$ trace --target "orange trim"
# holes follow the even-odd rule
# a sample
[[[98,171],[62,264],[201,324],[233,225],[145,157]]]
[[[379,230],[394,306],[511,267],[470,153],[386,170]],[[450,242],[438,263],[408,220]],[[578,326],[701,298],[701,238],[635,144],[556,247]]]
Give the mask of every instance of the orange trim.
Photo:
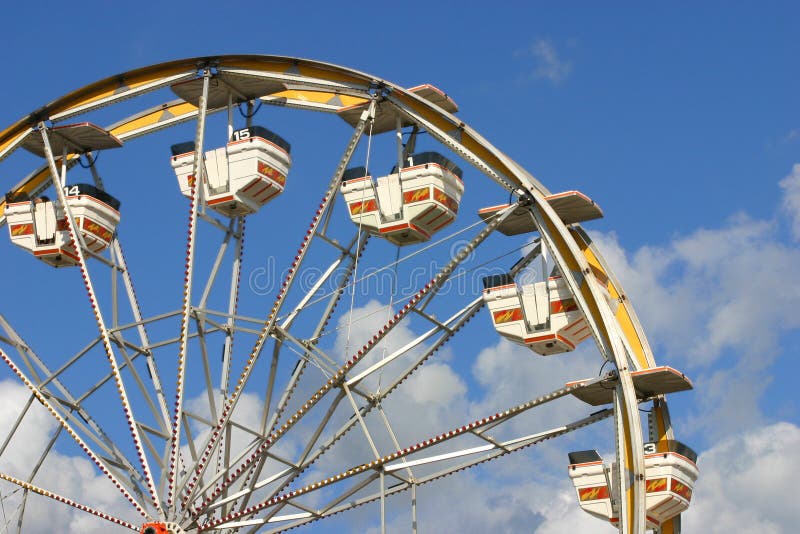
[[[667,477],[652,479],[648,479],[646,482],[646,493],[651,493],[663,491],[667,491]]]
[[[270,195],[269,195],[262,201],[257,201],[262,205],[266,203],[273,198],[282,192],[280,189],[276,189],[275,192]]]
[[[662,457],[666,455],[673,455],[685,460],[694,466],[697,467],[695,462],[685,456],[673,451],[666,451],[662,452],[658,452],[650,454],[645,455],[644,458],[647,459],[647,458]]]
[[[430,199],[430,187],[424,187],[417,189],[403,192],[403,200],[404,204],[407,204],[415,202],[419,202]]]
[[[450,217],[449,219],[433,229],[432,231],[434,232],[437,231],[446,225],[453,221],[454,217]]]
[[[550,304],[550,313],[566,313],[578,310],[577,304],[573,298],[568,298],[562,300],[552,301]]]
[[[689,501],[691,500],[692,493],[692,489],[676,479],[673,478],[671,482],[670,488],[672,492]]]
[[[227,196],[207,201],[208,205],[214,205],[226,202],[234,199],[233,195],[227,195]]]
[[[641,376],[652,373],[656,372],[660,372],[666,370],[678,375],[685,376],[675,369],[669,366],[656,366],[658,367],[653,367],[632,372],[631,374],[637,376]]]
[[[104,226],[97,222],[92,220],[87,217],[84,217],[81,225],[83,229],[98,237],[107,243],[110,242],[113,235],[113,232]]]
[[[258,160],[257,165],[257,172],[282,186],[285,186],[286,177],[279,171],[271,166]]]
[[[409,92],[416,93],[422,89],[428,88],[438,93],[443,97],[447,98],[447,94],[437,87],[430,84],[425,83],[408,89]]]
[[[351,215],[357,215],[370,212],[378,210],[377,203],[375,199],[370,199],[362,201],[354,202],[349,205],[349,208]]]
[[[587,325],[582,328],[581,329],[571,333],[570,335],[577,338],[583,332],[590,329],[589,325]]]
[[[76,261],[80,261],[77,255],[69,252],[63,248],[55,248],[53,249],[49,249],[37,251],[34,251],[34,256],[49,256],[59,254],[66,256]]]
[[[438,206],[432,205],[419,215],[414,218],[414,220],[418,220],[418,221],[425,218],[430,212],[438,208],[436,207]],[[429,221],[425,224],[429,224],[433,221]],[[439,218],[437,217],[433,219]]]
[[[521,308],[515,308],[508,310],[502,310],[493,312],[493,320],[495,324],[503,324],[508,322],[517,321],[523,320],[524,317]]]
[[[119,216],[119,211],[116,210],[109,205],[89,195],[83,194],[81,195],[66,196],[66,200],[75,199],[82,199],[86,198],[103,206],[110,210]]]
[[[410,229],[417,232],[421,234],[427,238],[430,238],[430,235],[415,225],[408,223],[405,223],[393,226],[384,228],[380,228],[380,233],[394,233],[394,232],[406,229]]]
[[[252,198],[256,198],[260,196],[262,194],[269,189],[274,187],[273,184],[272,184],[265,180],[261,181],[266,183],[265,184],[257,193],[249,195]]]
[[[438,202],[447,208],[454,213],[457,213],[459,205],[457,201],[438,188],[434,187],[434,200]]]
[[[587,488],[582,488],[578,490],[578,495],[581,502],[597,500],[608,499],[609,497],[609,492],[607,484],[602,486],[598,486]]]
[[[23,223],[25,224],[9,225],[11,238],[15,237],[33,234],[33,223]]]
[[[403,224],[395,225],[390,227],[380,228],[380,232],[383,233],[388,233],[400,230],[406,229],[410,229],[412,225],[409,223],[401,223]]]
[[[551,200],[568,196],[573,196],[577,195],[590,202],[593,201],[588,197],[582,193],[576,190],[572,190],[568,191],[551,195],[545,197],[545,200]]]
[[[433,224],[439,219],[444,216],[448,214],[446,210],[445,211],[439,210],[439,214],[437,215],[426,223],[427,225],[431,225]],[[450,220],[449,218],[448,221]]]
[[[348,185],[349,184],[353,182],[358,182],[366,180],[370,180],[372,179],[371,175],[368,175],[363,177],[357,178],[349,179],[345,181]]]
[[[479,214],[491,212],[495,211],[499,211],[510,206],[510,204],[503,204],[501,205],[492,206],[484,208],[483,208],[478,211]]]
[[[570,463],[569,468],[574,468],[586,466],[599,465],[603,463],[602,459],[597,461],[575,464],[571,464]]]
[[[590,337],[591,337],[591,332],[587,332],[585,336],[575,339],[577,345]]]
[[[264,180],[259,177],[250,182],[250,183],[241,190],[242,193],[245,193],[250,189],[256,185],[264,181]]]
[[[581,318],[576,321],[564,329],[564,332],[568,332],[577,326],[579,326],[582,324],[586,324],[586,319],[582,318]],[[573,332],[569,334],[571,335],[575,332]]]

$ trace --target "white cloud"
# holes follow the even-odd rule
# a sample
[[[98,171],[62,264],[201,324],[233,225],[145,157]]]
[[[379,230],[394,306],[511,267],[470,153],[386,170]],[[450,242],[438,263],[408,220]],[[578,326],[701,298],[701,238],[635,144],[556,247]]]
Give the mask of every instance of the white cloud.
[[[702,532],[710,534],[734,532],[743,533],[773,534],[796,531],[796,482],[800,476],[800,463],[796,462],[797,451],[800,446],[800,428],[790,423],[783,422],[750,431],[722,441],[701,455],[698,460],[700,474],[689,510],[684,516],[684,531],[689,532]]]
[[[471,377],[463,376],[447,357],[430,360],[385,401],[384,405],[401,445],[405,446],[468,421],[505,409],[562,386],[568,380],[596,375],[602,362],[589,343],[576,352],[546,358],[499,338],[497,343],[480,351],[469,371]],[[432,531],[486,531],[509,532],[531,531],[539,525],[547,532],[559,532],[558,527],[568,524],[592,533],[599,523],[579,509],[572,487],[565,473],[567,461],[563,439],[538,445],[530,454],[517,454],[421,487],[418,491],[418,517],[421,528]],[[533,410],[530,416],[494,430],[491,434],[516,437],[563,423],[587,414],[591,409],[578,401],[566,399],[557,402],[553,409]],[[349,438],[329,452],[309,479],[317,479],[326,472],[358,463],[370,455],[359,432],[355,429]],[[388,531],[397,532],[408,531],[407,495],[390,500],[391,520]],[[352,326],[350,347],[359,346],[356,342],[367,338],[383,324],[383,314],[376,314]],[[389,341],[389,350],[410,340],[414,334],[407,324],[400,323]],[[375,522],[376,516],[362,510],[345,520],[352,523]],[[353,311],[353,317],[361,317],[379,309],[380,303],[372,302]],[[341,348],[345,345],[346,331],[343,327],[335,344]],[[467,382],[480,386],[468,394]],[[457,447],[457,441],[443,447]]]
[[[694,367],[701,367],[717,360],[725,350],[734,349],[739,353],[765,355],[774,350],[780,333],[800,327],[800,317],[791,312],[800,305],[800,287],[786,282],[793,279],[800,259],[800,251],[780,243],[775,224],[740,215],[731,219],[722,228],[697,231],[686,237],[680,237],[663,246],[645,246],[630,254],[621,248],[615,234],[591,234],[593,238],[621,281],[641,317],[649,338],[670,355]]]
[[[800,240],[800,164],[795,164],[792,169],[791,173],[784,178],[779,184],[784,191],[783,208],[790,218],[791,222],[791,228],[793,236],[796,241]],[[794,134],[798,132],[793,130]]]
[[[106,477],[100,473],[91,461],[82,457],[68,456],[54,449],[49,454],[34,480],[34,484],[113,515],[136,523],[139,516]],[[34,402],[12,441],[0,460],[0,471],[25,480],[48,443],[57,423],[39,402]],[[26,533],[49,533],[55,531],[97,533],[125,531],[128,530],[47,498],[31,494],[26,507],[24,529]],[[21,412],[29,396],[29,391],[23,385],[6,380],[0,383],[0,435],[4,439]],[[1,486],[6,517],[10,519],[20,503],[22,492],[17,491],[17,486],[3,482]],[[62,432],[62,440],[70,440]]]
[[[540,38],[533,42],[528,49],[517,52],[518,56],[532,57],[534,60],[534,68],[531,74],[532,78],[545,80],[557,85],[566,80],[572,72],[572,62],[563,59],[550,39]]]
[[[467,386],[463,378],[446,362],[449,358],[448,350],[442,350],[420,367],[382,403],[401,445],[408,445],[449,428],[467,418]],[[372,300],[361,307],[353,308],[353,318],[366,317],[353,323],[350,334],[348,357],[357,352],[365,341],[385,324],[388,313],[378,301]],[[412,328],[414,319],[407,319],[396,326],[351,372],[353,376],[414,339],[418,335]],[[420,356],[427,347],[423,344],[385,367],[383,372],[375,373],[360,384],[370,391],[384,390]],[[346,317],[341,317],[339,334],[334,344],[338,354],[344,355],[347,342]],[[382,436],[383,452],[395,448],[388,441],[382,422],[371,416],[368,420],[370,428],[379,428],[375,434]],[[347,454],[349,462],[354,459],[351,449]],[[352,411],[347,403],[347,410]]]
[[[657,362],[678,366],[695,380],[694,413],[688,418],[690,431],[712,439],[718,439],[737,432],[742,426],[762,425],[767,418],[761,413],[759,402],[771,379],[771,367],[781,353],[781,336],[800,328],[800,286],[794,283],[800,258],[800,250],[781,241],[780,220],[758,220],[740,212],[718,228],[700,229],[661,245],[646,245],[630,253],[623,249],[615,234],[592,233],[592,237],[630,296],[655,351]],[[795,165],[792,173],[781,182],[784,192],[782,202],[794,225],[800,224],[800,165]]]
[[[489,532],[504,533],[533,532],[545,534],[569,532],[582,533],[594,533],[602,523],[581,511],[577,504],[577,497],[569,484],[554,484],[550,481],[543,482],[533,477],[511,483],[507,480],[494,478],[485,470],[470,470],[417,489],[417,513],[420,530],[435,532]],[[393,515],[386,532],[408,532],[411,518],[406,514]],[[398,508],[408,507],[407,493],[392,503]],[[364,532],[374,534],[380,531],[376,525]],[[366,516],[367,520],[374,523],[376,514]],[[510,458],[504,458],[497,463],[509,462]]]
[[[483,389],[483,395],[472,402],[471,413],[472,417],[481,417],[517,405],[564,386],[569,381],[596,376],[602,364],[602,360],[597,353],[591,341],[582,344],[576,351],[547,357],[541,356],[524,347],[501,338],[496,345],[486,348],[480,352],[472,369],[473,376]],[[538,431],[588,415],[587,406],[582,402],[569,398],[533,410],[530,414],[520,419],[513,420],[508,426],[520,435],[531,432],[532,427]]]
[[[631,253],[622,248],[615,234],[592,233],[592,237],[619,278],[638,313],[660,363],[673,365],[688,373],[695,381],[694,412],[690,418],[690,431],[714,440],[736,432],[743,426],[762,425],[766,420],[759,407],[759,402],[771,379],[770,368],[780,354],[781,336],[800,327],[800,285],[793,283],[800,260],[800,250],[781,242],[779,221],[756,220],[745,214],[737,214],[718,228],[699,230],[660,246],[644,246]],[[794,186],[786,185],[785,203],[795,194]]]
[[[800,129],[793,128],[786,133],[781,140],[784,143],[791,143],[799,139],[800,139]]]

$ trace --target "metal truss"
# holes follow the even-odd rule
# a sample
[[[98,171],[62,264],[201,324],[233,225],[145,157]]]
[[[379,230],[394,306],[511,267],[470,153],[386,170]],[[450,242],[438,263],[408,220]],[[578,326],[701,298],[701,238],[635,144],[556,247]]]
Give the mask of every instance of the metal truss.
[[[42,407],[55,424],[33,463],[16,472],[0,473],[1,480],[22,492],[12,498],[18,533],[30,512],[28,496],[34,493],[120,527],[138,531],[142,522],[176,523],[185,532],[279,532],[315,522],[366,504],[380,502],[380,523],[385,529],[388,497],[410,491],[415,526],[417,487],[613,417],[620,476],[632,476],[621,504],[619,532],[640,534],[644,530],[643,437],[631,372],[656,363],[629,302],[623,303],[639,341],[624,332],[592,280],[585,250],[590,249],[604,270],[609,270],[580,228],[565,226],[545,199],[542,185],[460,120],[419,95],[369,75],[325,63],[277,57],[235,56],[181,61],[136,71],[86,87],[79,100],[68,95],[0,133],[0,161],[40,135],[46,162],[13,188],[33,196],[52,187],[76,252],[77,266],[88,304],[75,304],[75,314],[85,314],[97,328],[74,336],[83,346],[76,352],[40,350],[37,339],[22,339],[12,307],[0,315],[0,359],[26,391],[25,403],[0,442],[0,457],[20,445],[24,427]],[[538,233],[527,254],[503,271],[516,277],[545,249],[552,256],[590,327],[600,356],[615,366],[614,374],[539,394],[532,399],[410,444],[395,422],[390,402],[406,381],[459,334],[484,306],[481,295],[447,296],[443,290],[474,253],[500,266],[488,242],[495,230],[520,207],[528,212]],[[124,142],[185,122],[196,120],[192,191],[189,200],[180,301],[145,314],[120,239],[131,229],[123,225],[105,253],[90,252],[63,188],[69,171],[85,157],[96,188],[105,189],[94,152],[54,154],[51,143],[57,123],[107,107],[133,103],[137,97],[184,83],[195,83],[201,88],[197,100],[171,100],[110,125],[107,130]],[[207,174],[204,161],[208,116],[225,111],[232,131],[234,104],[247,105],[249,127],[256,102],[333,114],[359,109],[340,156],[304,229],[298,248],[286,261],[284,277],[264,314],[242,309],[242,273],[248,255],[266,248],[262,242],[245,248],[245,216],[226,217],[210,209],[204,197]],[[479,228],[467,226],[391,262],[374,254],[368,233],[336,223],[348,207],[335,204],[345,173],[364,138],[372,143],[372,130],[386,112],[396,124],[397,158],[407,157],[421,131],[477,170],[510,204]],[[441,252],[457,236],[460,240],[439,269],[402,298],[394,294],[384,309],[388,318],[359,349],[343,355],[322,342],[336,331],[334,321],[359,321],[339,301],[369,286],[369,275],[359,273],[359,260],[366,258],[379,265],[378,273],[422,260],[426,253]],[[113,516],[81,500],[41,486],[42,473],[50,456],[75,445],[131,507],[137,519]],[[615,390],[613,405],[565,424],[510,438],[519,416],[599,382]],[[673,436],[664,396],[656,398],[649,422],[650,441]],[[344,442],[366,455],[363,461],[331,470],[325,463]],[[392,350],[385,348],[401,324],[413,337]],[[256,415],[246,420],[243,406],[255,397]],[[266,94],[248,95],[251,86],[273,88]],[[403,146],[403,127],[411,127],[413,141]],[[227,87],[228,105],[219,105],[219,91]],[[300,282],[313,268],[317,275],[309,285]],[[5,225],[4,203],[0,202],[0,226]],[[199,255],[200,246],[213,250]]]

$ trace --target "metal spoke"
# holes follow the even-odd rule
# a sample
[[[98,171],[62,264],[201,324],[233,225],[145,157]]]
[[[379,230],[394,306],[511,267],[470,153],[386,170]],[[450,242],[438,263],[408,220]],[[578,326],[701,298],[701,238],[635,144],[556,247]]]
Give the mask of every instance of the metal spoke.
[[[56,164],[49,140],[46,126],[43,121],[39,126],[43,141],[45,153],[50,166],[51,176],[59,203],[66,214],[67,226],[72,242],[76,244],[75,250],[81,272],[100,334],[101,339],[108,359],[129,428],[139,460],[142,466],[153,506],[159,514],[163,514],[148,461],[141,443],[141,438],[113,350],[110,336],[103,317],[89,272],[83,251],[85,247],[81,233],[78,229],[70,207],[66,200],[65,192],[57,179],[58,174]],[[63,167],[64,174],[67,167]]]
[[[338,165],[310,227],[306,234],[273,306],[246,363],[236,387],[223,407],[220,420],[215,428],[198,464],[194,469],[185,492],[184,505],[190,497],[197,480],[202,475],[206,468],[208,459],[217,445],[221,434],[221,430],[227,423],[243,389],[247,383],[255,363],[277,319],[289,289],[307,253],[320,222],[322,214],[328,210],[341,182],[344,172],[368,122],[372,118],[374,111],[374,99],[369,108],[364,112],[347,146],[344,154]]]
[[[139,531],[136,527],[130,523],[90,507],[82,504],[53,492],[44,489],[6,474],[0,472],[0,479],[7,481],[27,490],[62,503],[86,513],[90,514],[134,531]]]
[[[344,383],[347,373],[382,339],[427,295],[438,291],[447,280],[459,263],[463,261],[471,251],[487,238],[507,216],[511,214],[518,204],[513,204],[493,220],[468,243],[464,245],[446,265],[383,327],[349,360],[310,398],[304,403],[302,407],[266,440],[261,444],[241,468],[236,470],[223,481],[195,512],[196,516],[205,508],[232,483],[242,474],[243,468],[248,466],[252,463],[293,426],[334,387]],[[421,363],[412,367],[412,371]]]
[[[185,273],[178,359],[178,374],[176,384],[175,402],[170,442],[169,467],[167,474],[167,507],[172,511],[174,504],[174,492],[179,470],[179,455],[187,352],[188,348],[192,287],[194,268],[194,256],[197,230],[198,208],[202,198],[202,193],[205,180],[205,167],[203,161],[203,147],[209,81],[211,74],[207,67],[203,73],[203,87],[200,101],[195,140],[195,152],[193,170],[194,180],[191,185],[191,195],[186,252]]]
[[[58,412],[41,392],[6,354],[1,348],[0,350],[0,357],[18,377],[37,399],[68,433],[83,450],[87,455],[110,480],[142,516],[147,517],[149,516],[137,499],[133,497],[120,481],[112,473],[110,467],[105,464],[97,454],[93,452],[86,442],[80,437],[63,417]]]
[[[285,494],[263,501],[240,512],[237,512],[210,522],[201,526],[201,531],[220,527],[229,522],[255,513],[266,508],[337,483],[370,471],[385,472],[392,462],[468,433],[473,432],[489,424],[509,419],[536,407],[573,393],[576,390],[605,379],[604,377],[577,385],[569,386],[556,390],[532,400],[509,409],[456,428],[387,455],[380,457],[375,460],[362,464],[320,481],[302,487]],[[568,427],[560,427],[557,432],[565,431]],[[404,463],[397,463],[400,468],[405,467]],[[540,439],[544,436],[538,436],[534,439]]]

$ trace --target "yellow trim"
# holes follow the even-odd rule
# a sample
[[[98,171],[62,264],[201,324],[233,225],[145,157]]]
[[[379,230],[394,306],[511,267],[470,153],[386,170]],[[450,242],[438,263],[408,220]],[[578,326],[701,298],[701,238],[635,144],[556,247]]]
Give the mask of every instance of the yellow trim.
[[[24,184],[12,192],[15,194],[24,193],[29,194],[41,186],[43,182],[50,178],[50,172],[49,167],[44,167]],[[6,204],[5,197],[0,203],[0,218],[4,215]],[[75,155],[68,155],[66,159],[70,160],[75,158]]]
[[[626,485],[628,474],[634,472],[634,453],[632,445],[632,429],[627,418],[628,408],[623,395],[617,395],[617,400],[619,407],[617,414],[622,424],[623,441],[621,451],[626,471],[621,477]],[[574,272],[581,270],[576,258],[572,254],[565,240],[557,230],[554,223],[543,210],[538,210],[556,249],[560,252],[566,263],[568,269]],[[608,350],[613,350],[608,331],[592,294],[584,272],[584,278],[579,287],[589,310],[584,310],[593,318],[601,336],[605,337],[605,344]],[[635,519],[634,505],[636,497],[635,486],[635,481],[625,489],[625,497],[627,504],[627,525],[633,526]],[[582,239],[575,239],[591,267],[597,269],[607,276],[606,272],[601,267],[598,260]],[[573,232],[569,232],[574,238],[578,238]],[[621,383],[617,388],[623,388]]]
[[[150,113],[140,116],[125,123],[119,125],[110,132],[114,135],[119,136],[135,130],[156,124],[160,121],[160,117],[167,111],[173,115],[176,120],[182,116],[187,115],[196,111],[197,107],[187,102],[181,102],[166,107],[157,109]]]
[[[9,139],[1,144],[0,145],[0,153],[1,153],[8,147],[18,140],[22,136],[26,135],[27,132],[22,132],[21,134],[15,137]]]
[[[332,92],[319,91],[295,89],[291,89],[267,95],[270,99],[275,98],[285,98],[292,100],[325,104],[333,98],[337,96],[340,98],[343,108],[368,103],[368,99],[339,94]]]
[[[0,132],[0,146],[4,146],[30,126],[42,120],[100,100],[111,96],[123,85],[132,89],[184,72],[191,72],[210,62],[222,68],[226,67],[252,69],[257,71],[284,74],[296,66],[302,76],[310,76],[337,82],[364,85],[371,83],[372,78],[364,74],[333,65],[329,65],[319,62],[286,57],[246,55],[190,58],[163,63],[132,70],[122,74],[106,78],[71,92],[43,107],[32,114],[24,117]]]
[[[628,474],[634,472],[633,465],[633,451],[630,439],[624,439],[624,451],[626,472],[621,474],[621,478],[623,483],[627,484]],[[627,503],[627,525],[631,528],[634,523],[634,506],[635,494],[634,490],[635,484],[629,484],[625,491]],[[628,422],[628,418],[623,415],[627,412],[624,396],[618,395],[618,399],[620,403],[620,416],[623,426],[623,432],[625,436],[631,436],[631,430]],[[646,504],[642,503],[643,507]]]
[[[624,301],[617,309],[615,318],[621,328],[622,332],[632,349],[640,370],[651,367],[647,360],[644,346],[637,332],[629,312],[627,305]],[[592,267],[603,274],[607,280],[606,286],[612,299],[619,299],[621,292],[613,283],[610,276],[603,268],[599,260],[588,244],[580,233],[574,230],[569,231],[579,246],[587,261]]]
[[[494,154],[475,138],[466,131],[462,131],[460,140],[461,144],[505,177],[518,185],[522,185],[516,178],[514,172],[510,169]],[[426,105],[421,103],[415,98],[407,94],[396,94],[395,98],[413,110],[425,119],[444,132],[450,132],[457,129],[461,123],[455,122],[444,116],[432,110]]]
[[[553,240],[555,246],[561,254],[567,264],[567,268],[574,272],[582,271],[577,261],[572,255],[570,250],[565,241],[555,227],[554,223],[547,218],[542,210],[540,212],[547,227],[548,233]],[[611,345],[608,332],[604,330],[604,322],[598,306],[592,297],[591,291],[584,277],[580,285],[580,290],[585,302],[589,309],[587,310],[593,319],[599,330],[600,335],[605,338],[605,344],[610,350]]]
[[[288,58],[283,59],[267,57],[260,59],[254,56],[240,59],[228,59],[224,58],[219,67],[236,68],[281,74],[293,75],[289,71],[296,67],[299,76],[318,78],[328,81],[363,85],[367,80],[361,77],[349,74],[341,71],[337,71],[335,67],[327,68],[321,65],[314,65],[307,61]]]
[[[663,522],[660,527],[660,534],[674,534],[675,532],[674,518]]]
[[[120,88],[124,87],[126,91],[135,89],[171,76],[191,72],[185,65],[180,65],[172,68],[168,68],[154,72],[135,72],[109,80],[95,91],[87,94],[70,103],[68,108],[61,110],[51,110],[50,114],[53,115],[91,104],[100,100],[113,96]],[[71,93],[69,96],[76,93]]]

